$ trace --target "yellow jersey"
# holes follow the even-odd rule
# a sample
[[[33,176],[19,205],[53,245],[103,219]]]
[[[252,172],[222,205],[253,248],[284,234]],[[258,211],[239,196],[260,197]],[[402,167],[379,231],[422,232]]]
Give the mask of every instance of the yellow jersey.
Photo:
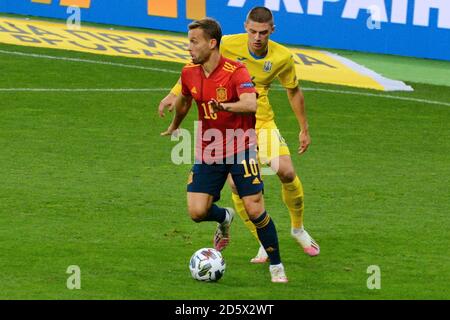
[[[258,93],[258,106],[256,114],[257,121],[270,121],[274,119],[274,113],[269,101],[268,95],[271,84],[277,77],[283,87],[288,88],[294,88],[298,86],[298,81],[295,68],[294,59],[291,52],[285,47],[273,41],[269,40],[267,54],[263,57],[258,57],[252,54],[248,48],[248,34],[243,34],[227,35],[222,37],[220,48],[222,55],[227,58],[238,61],[246,65]]]

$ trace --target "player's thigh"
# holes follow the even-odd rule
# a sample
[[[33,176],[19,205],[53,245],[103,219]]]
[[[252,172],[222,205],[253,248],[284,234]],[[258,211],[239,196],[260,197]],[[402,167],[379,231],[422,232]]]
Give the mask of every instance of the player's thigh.
[[[283,155],[278,157],[271,160],[270,162],[270,166],[275,173],[277,174],[282,183],[289,183],[295,180],[296,175],[292,160],[290,155]]]
[[[275,159],[281,156],[290,155],[289,149],[285,141],[277,127],[274,121],[270,121],[259,124],[261,126],[257,129],[258,141],[258,157],[261,164],[269,164]],[[278,171],[278,167],[274,165],[272,169],[276,172]]]

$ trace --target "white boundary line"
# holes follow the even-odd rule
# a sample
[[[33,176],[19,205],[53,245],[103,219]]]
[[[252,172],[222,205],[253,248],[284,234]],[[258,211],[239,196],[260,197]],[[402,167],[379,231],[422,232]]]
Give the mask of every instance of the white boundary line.
[[[390,99],[407,101],[414,102],[418,102],[428,104],[442,105],[446,106],[450,106],[450,102],[437,101],[406,97],[383,94],[378,94],[362,92],[353,91],[339,90],[328,89],[316,88],[302,88],[303,91],[310,91],[323,92],[354,95],[373,97],[385,98]],[[278,90],[285,90],[283,89],[275,89]]]
[[[0,92],[160,92],[169,91],[169,88],[116,88],[107,88],[103,89],[99,88],[95,89],[96,88],[73,88],[75,89],[64,88],[0,88]],[[176,74],[180,74],[181,69],[179,70],[174,70],[158,68],[140,66],[94,60],[83,59],[53,56],[28,53],[0,50],[0,54],[15,55],[38,58],[50,59],[77,62],[98,64],[122,67],[131,68]],[[399,96],[352,91],[315,88],[308,88],[306,87],[301,90],[308,91],[312,91],[332,93],[384,98],[429,104],[450,106],[450,102],[446,102],[429,100]],[[279,86],[275,86],[273,90],[285,90]]]
[[[166,91],[168,92],[171,88],[0,88],[0,92],[114,92],[162,92]]]
[[[0,88],[0,93],[3,92],[101,92],[116,93],[131,92],[169,92],[171,88],[72,88],[74,89],[68,88]],[[301,89],[304,91],[320,92],[353,95],[373,97],[383,98],[413,102],[417,102],[427,104],[450,106],[450,102],[435,101],[422,99],[398,96],[379,94],[368,93],[352,91],[312,88],[305,87]],[[284,89],[280,87],[275,87],[274,91],[284,91]]]
[[[88,63],[106,65],[116,66],[130,68],[163,72],[169,73],[180,74],[181,70],[173,70],[160,68],[148,67],[118,63],[102,61],[85,59],[73,58],[56,56],[44,55],[11,51],[0,50],[0,54],[13,55],[24,56],[28,57],[58,60]]]

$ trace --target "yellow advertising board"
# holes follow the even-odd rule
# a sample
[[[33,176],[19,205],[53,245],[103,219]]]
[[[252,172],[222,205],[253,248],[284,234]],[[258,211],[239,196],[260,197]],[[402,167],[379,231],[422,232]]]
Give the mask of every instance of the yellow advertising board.
[[[76,51],[106,55],[157,60],[184,63],[190,62],[190,56],[187,51],[188,43],[186,36],[177,36],[156,34],[149,32],[141,32],[114,30],[96,27],[83,26],[76,30],[73,25],[52,22],[0,17],[0,43],[36,47]],[[297,71],[299,79],[317,82],[342,85],[379,90],[409,90],[402,82],[387,79],[345,58],[323,51],[295,48],[290,48],[295,58]]]

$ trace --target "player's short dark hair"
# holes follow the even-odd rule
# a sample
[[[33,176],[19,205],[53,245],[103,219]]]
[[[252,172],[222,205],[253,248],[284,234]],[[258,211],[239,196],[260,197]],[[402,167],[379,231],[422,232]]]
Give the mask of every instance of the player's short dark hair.
[[[189,30],[196,29],[198,28],[203,30],[205,35],[210,39],[214,39],[217,40],[217,49],[218,47],[219,49],[222,35],[221,25],[214,19],[212,18],[205,18],[203,19],[194,21],[188,25]]]
[[[246,19],[247,23],[250,20],[254,22],[263,23],[268,23],[273,26],[274,24],[274,19],[271,10],[265,7],[253,7],[249,12]]]

